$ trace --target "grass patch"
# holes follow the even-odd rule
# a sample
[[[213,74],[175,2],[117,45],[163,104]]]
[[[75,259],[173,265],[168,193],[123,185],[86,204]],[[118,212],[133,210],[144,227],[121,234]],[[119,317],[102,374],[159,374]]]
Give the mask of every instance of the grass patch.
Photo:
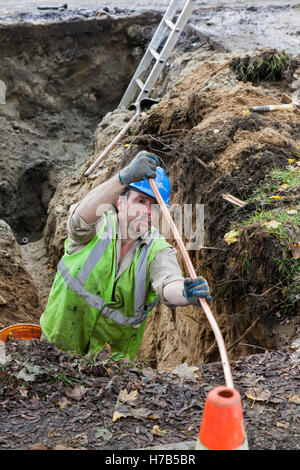
[[[277,263],[282,283],[282,300],[281,305],[283,313],[287,313],[289,309],[294,308],[300,299],[300,265],[297,254],[295,255],[294,247],[297,247],[300,241],[300,206],[298,193],[300,185],[300,171],[298,165],[291,165],[286,169],[274,168],[266,177],[264,183],[258,188],[247,202],[258,202],[256,210],[240,222],[232,224],[230,229],[236,231],[237,237],[245,227],[254,226],[260,226],[269,234],[276,237],[279,242],[281,250],[281,256],[273,259]],[[243,262],[243,274],[246,274],[249,268],[249,261],[248,259]]]
[[[245,82],[251,82],[255,84],[259,83],[261,80],[278,81],[283,79],[283,73],[288,67],[292,57],[284,51],[272,50],[264,51],[255,56],[251,56],[247,55],[242,58],[236,58],[231,61],[230,65],[237,75],[238,80]]]
[[[297,202],[297,194],[296,190],[298,190],[300,183],[300,169],[292,165],[295,159],[290,158],[291,165],[286,169],[282,169],[275,167],[271,172],[266,178],[264,184],[254,192],[251,198],[249,198],[247,202],[255,201],[268,202],[266,203],[284,199],[284,197],[289,197],[291,200],[291,202]]]

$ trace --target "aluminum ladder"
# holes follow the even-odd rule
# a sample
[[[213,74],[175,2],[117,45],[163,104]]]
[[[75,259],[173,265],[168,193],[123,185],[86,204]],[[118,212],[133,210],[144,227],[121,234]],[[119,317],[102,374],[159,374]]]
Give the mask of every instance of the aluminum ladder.
[[[150,43],[136,71],[123,96],[118,108],[128,108],[133,102],[137,103],[144,99],[149,97],[154,85],[167,61],[178,39],[190,16],[195,0],[190,0],[186,1],[177,19],[176,23],[173,21],[182,0],[172,0],[169,5]],[[160,53],[158,50],[169,31],[169,35]],[[141,76],[148,71],[151,65],[147,78],[142,81]]]

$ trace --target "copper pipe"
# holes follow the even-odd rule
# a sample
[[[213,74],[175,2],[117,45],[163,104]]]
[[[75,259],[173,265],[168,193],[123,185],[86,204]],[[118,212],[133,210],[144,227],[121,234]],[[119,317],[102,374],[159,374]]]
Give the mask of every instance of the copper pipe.
[[[112,141],[96,159],[92,165],[85,171],[84,176],[88,176],[93,172],[95,168],[99,166],[102,161],[111,151],[118,142],[120,140],[126,135],[126,133],[135,121],[141,112],[140,107],[138,107],[137,111],[127,124],[125,126],[117,135]]]
[[[208,321],[214,333],[220,354],[222,364],[225,378],[226,386],[233,389],[234,388],[231,370],[223,337],[218,325],[205,299],[200,298],[200,302],[206,315]],[[151,188],[162,210],[163,215],[165,216],[172,231],[183,257],[190,276],[193,280],[197,275],[187,251],[181,238],[177,228],[160,194],[153,178],[148,179]]]

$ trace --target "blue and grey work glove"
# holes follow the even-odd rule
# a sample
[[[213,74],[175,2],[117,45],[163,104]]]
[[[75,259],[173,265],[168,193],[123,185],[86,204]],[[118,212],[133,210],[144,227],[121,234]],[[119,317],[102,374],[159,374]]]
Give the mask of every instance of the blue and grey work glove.
[[[199,298],[204,298],[209,304],[212,300],[212,297],[210,295],[210,291],[209,286],[207,282],[203,277],[199,276],[194,279],[188,278],[184,278],[184,288],[182,292],[183,295],[190,304],[201,306]]]
[[[146,151],[140,151],[136,156],[131,162],[131,163],[119,172],[119,179],[122,185],[128,185],[135,182],[140,181],[146,178],[156,178],[156,167],[159,163],[157,158]]]

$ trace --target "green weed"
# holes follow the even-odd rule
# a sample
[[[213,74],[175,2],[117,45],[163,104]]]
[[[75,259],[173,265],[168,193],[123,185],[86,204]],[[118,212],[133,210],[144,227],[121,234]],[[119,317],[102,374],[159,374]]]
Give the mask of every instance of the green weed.
[[[287,68],[290,63],[291,56],[284,51],[272,50],[268,51],[264,51],[258,55],[251,57],[247,54],[244,58],[238,59],[233,59],[230,66],[236,71],[238,79],[245,82],[249,81],[256,84],[263,80],[277,81],[283,79],[283,73]]]
[[[57,372],[52,378],[52,381],[59,382],[61,382],[66,385],[73,386],[77,384],[82,382],[82,380],[72,377],[70,377],[61,372]]]

